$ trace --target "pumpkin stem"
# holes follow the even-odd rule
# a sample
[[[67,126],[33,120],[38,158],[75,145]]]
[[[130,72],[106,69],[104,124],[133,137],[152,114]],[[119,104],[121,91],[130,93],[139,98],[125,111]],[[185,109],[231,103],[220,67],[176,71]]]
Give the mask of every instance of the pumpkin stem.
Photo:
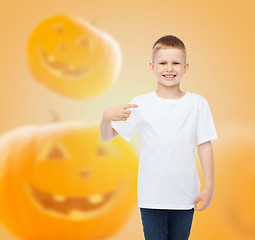
[[[96,22],[98,22],[98,18],[95,19],[89,22],[93,25],[95,25]]]
[[[57,112],[53,109],[49,109],[50,112],[52,116],[52,122],[60,122],[60,118]]]

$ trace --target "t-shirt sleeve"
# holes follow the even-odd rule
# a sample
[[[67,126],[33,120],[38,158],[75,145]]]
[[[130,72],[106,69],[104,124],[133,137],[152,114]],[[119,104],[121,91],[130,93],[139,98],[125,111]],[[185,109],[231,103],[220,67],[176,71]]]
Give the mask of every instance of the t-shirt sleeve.
[[[126,121],[111,121],[111,125],[119,134],[122,137],[127,141],[129,141],[134,133],[138,128],[139,121],[138,117],[138,113],[137,111],[139,107],[138,105],[138,108],[129,108],[127,109],[131,111],[131,113],[127,119]],[[137,99],[135,96],[129,103],[130,104],[138,104]]]
[[[197,120],[196,125],[196,138],[195,136],[196,145],[198,145],[207,141],[209,141],[213,142],[218,139],[214,123],[210,108],[208,103],[205,98],[202,97],[202,100],[198,108]]]

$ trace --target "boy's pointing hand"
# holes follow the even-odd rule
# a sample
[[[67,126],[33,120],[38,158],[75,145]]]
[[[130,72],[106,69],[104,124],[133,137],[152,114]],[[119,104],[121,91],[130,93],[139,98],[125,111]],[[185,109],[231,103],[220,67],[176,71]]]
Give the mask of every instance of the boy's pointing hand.
[[[130,108],[136,108],[139,106],[136,104],[123,104],[125,105],[121,105],[110,108],[106,110],[105,111],[103,115],[104,119],[110,121],[126,121],[131,113],[131,111],[127,109]]]

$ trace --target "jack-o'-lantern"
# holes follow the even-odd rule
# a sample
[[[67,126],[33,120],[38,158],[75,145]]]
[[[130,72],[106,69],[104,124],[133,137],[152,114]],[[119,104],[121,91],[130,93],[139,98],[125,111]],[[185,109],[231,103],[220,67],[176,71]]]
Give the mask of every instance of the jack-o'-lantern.
[[[40,23],[34,30],[29,38],[28,42],[27,51],[29,68],[35,79],[57,93],[69,97],[80,99],[88,99],[100,95],[110,87],[116,81],[121,65],[121,52],[118,43],[108,34],[100,30],[88,22],[77,17],[63,14],[54,16],[47,19]]]
[[[255,156],[255,126],[232,124],[221,128],[221,138],[215,143],[214,148],[215,176],[215,185],[212,203],[206,210],[200,212],[196,210],[194,217],[194,226],[192,227],[190,239],[195,240],[205,239],[208,240],[221,239],[228,240],[255,239],[255,220],[254,222],[255,210],[254,204],[255,198],[254,188],[255,178],[255,166],[254,162]]]
[[[117,137],[110,142],[102,142],[99,137],[99,127],[79,122],[63,122],[39,126],[31,126],[19,128],[7,133],[0,138],[0,220],[7,228],[18,237],[27,240],[37,240],[54,239],[69,240],[104,239],[114,234],[122,228],[132,213],[137,201],[136,188],[138,163],[136,154],[132,147],[122,137]]]

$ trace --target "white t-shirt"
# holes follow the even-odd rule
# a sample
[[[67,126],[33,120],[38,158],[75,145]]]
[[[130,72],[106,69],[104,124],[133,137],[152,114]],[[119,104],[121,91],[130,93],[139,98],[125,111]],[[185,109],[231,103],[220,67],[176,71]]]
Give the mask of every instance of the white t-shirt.
[[[112,127],[128,142],[135,131],[139,130],[140,137],[141,141],[140,146],[140,157],[137,186],[138,202],[138,207],[146,208],[165,209],[190,209],[194,207],[193,203],[199,194],[201,185],[196,166],[196,146],[204,142],[217,140],[217,136],[211,112],[208,104],[205,98],[199,94],[188,92],[181,98],[177,99],[164,99],[158,96],[155,90],[152,92],[134,97],[129,103],[138,104],[138,108],[128,108],[132,112],[126,121],[111,121]]]

